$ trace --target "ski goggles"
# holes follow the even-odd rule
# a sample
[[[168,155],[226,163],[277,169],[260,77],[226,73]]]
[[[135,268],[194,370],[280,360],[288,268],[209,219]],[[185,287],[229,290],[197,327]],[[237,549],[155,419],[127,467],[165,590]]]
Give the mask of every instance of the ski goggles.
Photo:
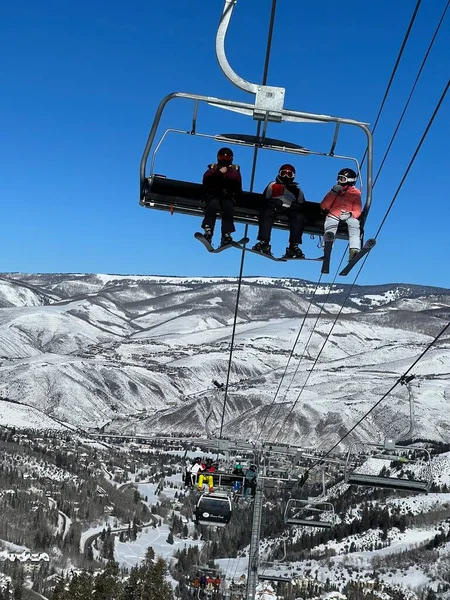
[[[289,169],[282,169],[281,171],[280,169],[279,176],[281,177],[285,177],[293,179],[295,175],[293,171]]]
[[[232,161],[233,157],[233,155],[228,153],[222,153],[224,154],[219,154],[217,158],[219,159],[217,160],[227,160]]]
[[[356,182],[356,178],[346,177],[348,176],[342,175],[338,175],[337,179],[338,183],[344,184],[347,183],[354,183]]]

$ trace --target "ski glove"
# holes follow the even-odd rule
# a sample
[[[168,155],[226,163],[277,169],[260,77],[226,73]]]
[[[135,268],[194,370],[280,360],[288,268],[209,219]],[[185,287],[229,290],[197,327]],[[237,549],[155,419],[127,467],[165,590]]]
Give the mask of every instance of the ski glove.
[[[331,188],[331,191],[336,194],[338,194],[343,191],[343,186],[339,184],[337,184]]]

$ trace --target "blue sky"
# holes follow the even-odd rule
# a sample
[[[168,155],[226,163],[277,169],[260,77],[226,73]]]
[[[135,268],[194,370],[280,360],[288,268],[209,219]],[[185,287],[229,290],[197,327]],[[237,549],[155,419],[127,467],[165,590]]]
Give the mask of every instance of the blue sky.
[[[2,92],[0,97],[2,230],[0,272],[82,272],[203,276],[235,276],[239,273],[240,254],[234,250],[210,256],[192,236],[200,227],[200,219],[145,209],[138,205],[139,163],[157,105],[168,92],[183,91],[252,103],[253,96],[235,88],[222,73],[215,59],[215,35],[223,3],[194,0],[136,0],[126,4],[115,1],[26,0],[2,6],[0,29]],[[412,0],[346,1],[330,0],[297,2],[278,0],[268,84],[286,87],[286,108],[345,117],[373,123],[415,4]],[[446,217],[448,198],[450,100],[447,96],[359,279],[360,284],[403,282],[449,287],[450,236],[440,224]],[[375,233],[448,79],[450,18],[447,14],[395,143],[374,190],[373,207],[366,226],[366,238]],[[447,0],[430,0],[423,3],[375,135],[375,172],[380,162],[430,40]],[[226,43],[228,60],[239,75],[255,83],[261,83],[271,0],[240,0],[234,11]],[[157,157],[157,171],[173,178],[199,182],[208,163],[214,160],[219,144],[199,138],[176,136],[168,140]],[[340,163],[326,158],[300,157],[295,159],[297,178],[308,199],[320,201],[334,182]],[[320,267],[317,263],[277,263],[252,255],[246,255],[244,274],[318,280]],[[226,131],[253,132],[256,124],[249,118],[208,107],[199,117],[199,131],[213,134]],[[267,134],[318,149],[326,148],[322,125],[271,124]],[[292,155],[264,152],[258,164],[254,189],[260,192],[273,177],[282,161],[292,162]],[[182,100],[169,105],[161,127],[190,128],[190,106]],[[235,147],[235,162],[240,164],[245,188],[249,186],[252,152]],[[362,138],[344,137],[340,152],[362,158]],[[271,243],[276,254],[281,254],[287,244],[287,232],[275,231]],[[337,241],[330,275],[323,280],[331,280],[346,244]],[[303,249],[308,256],[321,255],[316,242],[305,235]],[[253,244],[257,231],[252,226],[249,233]]]

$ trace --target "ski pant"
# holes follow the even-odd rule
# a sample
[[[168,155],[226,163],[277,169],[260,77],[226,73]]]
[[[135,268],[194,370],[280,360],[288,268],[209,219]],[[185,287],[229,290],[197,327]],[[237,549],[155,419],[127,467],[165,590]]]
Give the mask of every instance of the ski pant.
[[[354,249],[360,250],[361,245],[360,230],[360,223],[357,219],[352,217],[340,219],[334,216],[328,215],[325,220],[324,229],[324,233],[331,232],[335,235],[337,231],[339,224],[341,220],[346,222],[348,228],[349,242],[349,248]]]
[[[251,496],[254,497],[256,493],[256,481],[255,479],[247,481],[247,479],[244,484],[244,496],[248,496],[251,492]]]
[[[205,475],[201,474],[198,479],[198,488],[199,490],[203,490],[203,485],[205,479],[208,484],[209,490],[213,490],[213,476],[211,475]]]
[[[217,217],[217,212],[220,210],[222,214],[222,223],[221,230],[222,236],[225,234],[229,234],[235,231],[234,220],[234,207],[235,203],[233,198],[228,196],[221,197],[217,196],[212,196],[205,198],[206,205],[204,211],[204,218],[202,224],[202,228],[208,226],[213,233]]]
[[[290,244],[301,244],[304,225],[304,217],[302,205],[295,202],[289,207],[284,207],[280,199],[271,198],[266,200],[260,210],[259,219],[259,229],[257,239],[261,241],[270,242],[271,234],[275,219],[278,214],[286,214],[288,218],[290,234],[289,241]]]

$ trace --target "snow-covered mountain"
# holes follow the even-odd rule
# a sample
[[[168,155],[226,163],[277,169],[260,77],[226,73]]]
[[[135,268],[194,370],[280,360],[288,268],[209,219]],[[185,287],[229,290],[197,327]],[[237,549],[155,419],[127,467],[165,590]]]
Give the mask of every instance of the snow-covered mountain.
[[[295,279],[245,278],[241,289],[226,403],[224,393],[211,381],[226,382],[237,293],[237,279],[65,274],[3,274],[0,281],[0,392],[3,397],[32,407],[48,416],[83,428],[105,426],[106,431],[205,433],[206,421],[209,431],[219,432],[224,407],[223,434],[240,439],[276,439],[306,446],[329,447],[360,419],[410,366],[450,320],[450,290],[411,285],[356,286],[342,285],[328,286]],[[417,432],[421,437],[450,442],[450,333],[441,337],[413,369]],[[354,432],[356,439],[375,439],[404,432],[409,426],[408,394],[405,386],[398,386]],[[10,421],[11,403],[7,412],[0,410],[0,425]]]

